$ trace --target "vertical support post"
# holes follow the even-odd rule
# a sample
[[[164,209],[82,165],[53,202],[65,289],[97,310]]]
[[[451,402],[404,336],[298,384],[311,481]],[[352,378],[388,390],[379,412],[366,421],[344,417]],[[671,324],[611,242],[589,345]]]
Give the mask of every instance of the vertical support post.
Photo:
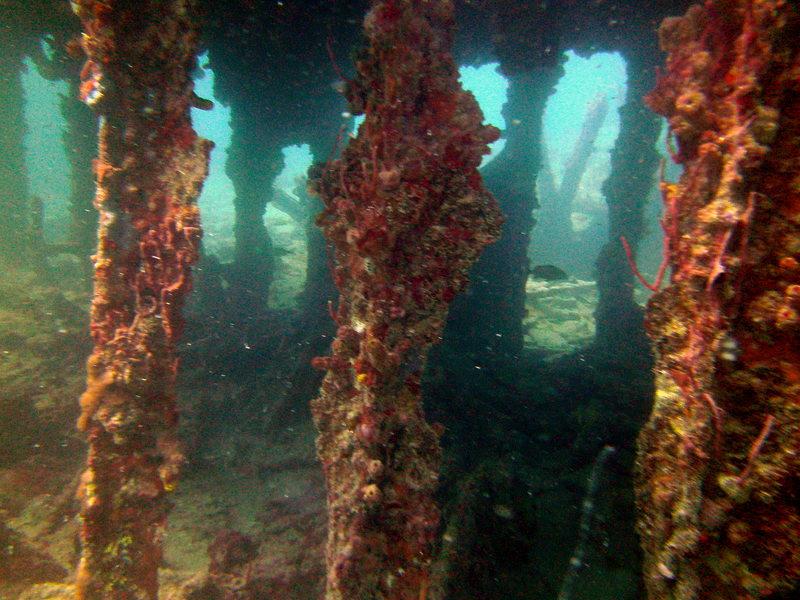
[[[88,59],[81,73],[80,98],[95,110],[100,119],[99,150],[94,165],[97,186],[95,204],[100,214],[91,319],[94,348],[87,365],[87,388],[80,401],[78,428],[86,432],[89,445],[87,466],[80,483],[82,552],[76,582],[78,600],[156,600],[169,493],[174,488],[182,457],[176,438],[175,380],[178,364],[175,345],[182,329],[181,305],[191,286],[190,266],[197,260],[201,232],[196,201],[206,174],[211,143],[198,137],[191,126],[190,109],[197,102],[190,75],[195,63],[197,32],[192,0],[72,0],[71,5],[83,24],[82,45]]]
[[[623,235],[635,249],[644,233],[644,209],[654,184],[659,158],[656,147],[662,120],[649,112],[643,101],[644,94],[652,87],[656,60],[654,52],[638,49],[642,56],[630,51],[625,53],[628,63],[628,84],[625,104],[620,110],[620,131],[611,158],[611,173],[602,188],[609,208],[609,236],[597,259],[598,305],[595,312],[596,326],[596,345],[605,352],[624,353],[632,357],[646,357],[646,339],[642,332],[643,312],[634,299],[634,280],[619,239]]]
[[[236,195],[234,200],[235,216],[234,230],[235,242],[234,259],[230,269],[231,298],[237,314],[243,318],[258,317],[266,312],[270,286],[274,277],[275,261],[273,255],[272,242],[264,222],[267,202],[271,196],[271,187],[283,164],[279,140],[271,130],[275,123],[264,121],[264,114],[256,108],[262,100],[244,89],[239,94],[231,98],[231,113],[232,137],[225,170],[233,184]]]
[[[531,230],[534,224],[533,211],[536,207],[535,184],[539,166],[542,117],[546,102],[560,73],[560,68],[547,66],[509,74],[508,101],[503,111],[508,126],[506,147],[482,172],[487,186],[497,198],[505,218],[500,239],[481,256],[471,274],[470,294],[455,300],[447,333],[458,340],[458,347],[472,353],[480,363],[513,365],[523,350],[526,289],[529,267],[528,254]]]
[[[366,119],[341,158],[325,164],[312,184],[326,206],[318,221],[335,252],[334,280],[340,292],[339,304],[331,310],[339,328],[329,356],[316,358],[314,364],[327,371],[319,396],[311,405],[319,433],[318,450],[327,478],[329,519],[327,600],[419,600],[427,595],[432,544],[440,516],[433,497],[440,463],[439,432],[425,421],[420,394],[420,380],[430,346],[440,340],[450,301],[467,285],[467,272],[483,248],[499,236],[501,218],[496,203],[483,186],[477,167],[500,132],[482,124],[482,115],[475,99],[461,88],[451,52],[454,18],[450,0],[374,0],[363,24],[370,45],[357,65],[357,78],[346,85],[352,113],[364,112]]]
[[[674,159],[685,167],[679,183],[663,183],[665,255],[672,272],[670,284],[650,300],[645,323],[656,348],[656,394],[654,410],[640,436],[637,481],[640,533],[644,547],[646,583],[651,600],[683,600],[791,596],[800,582],[800,509],[796,495],[800,479],[800,422],[798,418],[800,309],[800,77],[800,10],[796,3],[779,0],[714,0],[693,7],[682,17],[664,20],[660,30],[661,47],[669,53],[666,69],[647,100],[653,110],[667,117],[676,145],[671,147]]]

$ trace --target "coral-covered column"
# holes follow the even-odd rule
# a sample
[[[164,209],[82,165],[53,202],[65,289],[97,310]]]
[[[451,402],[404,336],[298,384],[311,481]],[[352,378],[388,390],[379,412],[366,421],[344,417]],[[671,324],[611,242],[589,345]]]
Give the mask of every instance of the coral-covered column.
[[[198,137],[191,127],[190,108],[195,101],[190,74],[195,62],[197,35],[191,0],[71,0],[83,24],[83,47],[88,58],[82,73],[81,98],[100,115],[99,152],[95,164],[97,184],[95,203],[100,214],[91,325],[95,348],[88,361],[87,390],[82,396],[78,427],[87,433],[89,445],[88,464],[80,486],[83,549],[77,576],[78,599],[154,600],[157,596],[157,573],[168,505],[167,493],[173,489],[182,457],[175,439],[176,414],[174,385],[177,366],[174,344],[182,329],[181,305],[190,288],[190,266],[197,258],[200,235],[199,213],[195,202],[205,177],[211,143]]]
[[[335,316],[339,329],[330,356],[315,359],[316,366],[328,369],[320,394],[311,407],[319,430],[318,449],[328,482],[329,527],[327,599],[424,599],[427,589],[430,552],[439,517],[433,498],[437,480],[440,454],[437,431],[425,422],[420,397],[420,379],[430,345],[440,340],[449,301],[467,285],[467,271],[485,245],[497,238],[501,218],[494,200],[484,188],[476,168],[500,132],[481,125],[482,115],[472,95],[462,90],[451,54],[453,7],[449,0],[375,0],[363,24],[370,44],[357,66],[357,80],[348,82],[347,93],[353,112],[363,111],[367,117],[341,159],[326,163],[314,184],[326,206],[318,221],[335,251],[335,281],[341,293]]]
[[[686,167],[679,184],[663,183],[665,252],[672,273],[670,285],[651,299],[646,322],[657,351],[655,408],[641,436],[638,474],[639,530],[644,544],[646,580],[650,599],[741,599],[796,593],[800,579],[800,369],[800,65],[800,10],[796,3],[780,0],[716,0],[691,8],[685,17],[665,20],[660,30],[662,46],[669,54],[667,69],[647,100],[653,109],[667,117],[676,142],[675,159]]]
[[[647,341],[642,329],[642,310],[634,299],[634,278],[626,260],[626,254],[620,242],[620,236],[624,236],[630,247],[635,249],[644,233],[644,210],[655,182],[659,159],[656,146],[662,124],[661,119],[651,113],[643,103],[643,97],[654,82],[654,67],[659,61],[654,42],[650,45],[651,30],[648,26],[644,34],[648,39],[635,48],[626,51],[628,80],[625,105],[620,109],[620,131],[611,156],[611,174],[601,187],[608,206],[608,241],[601,250],[596,261],[598,304],[595,311],[596,329],[595,345],[605,354],[623,356],[627,359],[648,360]]]

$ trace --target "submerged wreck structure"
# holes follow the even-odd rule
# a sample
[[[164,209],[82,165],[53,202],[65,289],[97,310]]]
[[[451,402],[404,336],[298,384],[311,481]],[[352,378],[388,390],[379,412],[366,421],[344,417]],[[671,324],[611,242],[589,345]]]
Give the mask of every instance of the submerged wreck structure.
[[[678,183],[663,183],[664,268],[671,268],[671,283],[650,300],[646,323],[657,354],[655,408],[640,437],[638,484],[639,530],[644,544],[646,583],[651,600],[677,600],[782,597],[800,580],[800,506],[796,495],[800,481],[800,355],[797,348],[800,330],[800,178],[800,11],[795,3],[782,1],[716,0],[690,9],[684,17],[665,20],[660,31],[662,47],[669,53],[667,67],[647,101],[655,111],[667,117],[676,143],[672,157],[686,169]]]
[[[92,348],[76,433],[70,421],[83,376],[76,361],[63,364],[75,377],[73,397],[50,363],[24,363],[37,349],[83,357],[88,345],[54,346],[50,330],[32,342],[0,323],[0,425],[12,451],[0,455],[0,596],[94,600],[264,600],[459,600],[589,596],[614,600],[640,598],[637,517],[649,600],[787,599],[800,590],[800,410],[800,178],[800,8],[788,0],[708,0],[663,24],[659,39],[668,59],[664,72],[655,29],[664,16],[686,11],[687,0],[529,2],[525,0],[286,0],[14,0],[11,28],[1,28],[0,95],[7,155],[2,157],[0,250],[16,260],[38,256],[42,273],[55,270],[28,231],[38,215],[24,168],[22,67],[30,57],[54,79],[67,79],[100,121],[94,204],[100,214],[91,317]],[[609,238],[598,258],[595,343],[566,358],[537,355],[524,341],[528,264],[545,105],[562,73],[567,49],[578,53],[619,52],[627,63],[628,83],[620,130],[603,193],[609,209]],[[195,463],[172,516],[179,534],[166,540],[165,525],[183,455],[177,439],[176,379],[183,304],[201,248],[197,198],[206,175],[211,143],[195,135],[189,109],[210,107],[193,93],[192,74],[199,48],[206,48],[217,99],[231,108],[232,140],[226,168],[234,189],[233,259],[208,289],[220,308],[191,314],[208,344],[181,355],[188,401],[180,407]],[[263,217],[284,146],[306,142],[319,163],[308,174],[317,221],[309,220],[304,293],[290,309],[273,312],[268,297],[281,261]],[[661,115],[670,123],[668,150],[685,171],[678,183],[663,182],[664,263],[653,285],[639,274],[633,259],[646,232],[644,207],[656,180]],[[494,61],[509,81],[504,149],[482,173],[477,166],[501,132],[484,124],[477,102],[458,83],[458,65]],[[95,212],[86,213],[87,147],[94,143],[95,118],[65,103],[73,164],[73,252],[85,261]],[[56,379],[61,413],[3,377],[15,367],[36,388]],[[649,410],[655,384],[655,406],[639,438],[635,516],[631,483],[635,438]],[[636,276],[655,293],[645,314],[633,291]],[[21,500],[7,491],[40,476],[47,481]],[[40,460],[61,450],[68,439],[76,456],[55,464]],[[585,155],[576,155],[564,187],[574,190]],[[360,39],[363,14],[364,47],[354,54],[354,67],[337,63]],[[70,57],[77,49],[87,57],[79,79]],[[71,309],[87,297],[72,295],[56,305]],[[365,116],[356,134],[345,135],[354,115]],[[654,383],[644,322],[656,355]],[[456,13],[463,35],[453,51]],[[42,39],[58,51],[40,57]],[[581,473],[596,455],[585,489]],[[88,442],[88,464],[83,470],[83,436]],[[58,480],[50,464],[67,465]]]
[[[364,113],[365,121],[340,158],[325,164],[312,184],[326,206],[318,221],[335,252],[334,280],[341,293],[338,306],[331,314],[339,327],[330,356],[315,358],[315,364],[328,371],[312,409],[319,431],[318,449],[328,483],[328,576],[326,599],[425,599],[429,581],[429,564],[439,516],[434,500],[440,457],[437,429],[424,420],[419,387],[429,347],[441,338],[449,303],[467,285],[467,272],[481,250],[498,236],[502,217],[492,196],[484,189],[477,167],[500,131],[482,124],[483,117],[474,97],[459,86],[457,69],[450,53],[454,21],[451,1],[375,0],[363,23],[369,46],[357,65],[357,77],[347,83],[346,94],[353,113]]]
[[[82,47],[87,56],[80,85],[81,99],[100,115],[99,150],[94,166],[97,184],[95,203],[100,215],[91,318],[94,349],[87,362],[87,388],[80,401],[79,429],[86,432],[89,446],[88,463],[80,484],[82,552],[76,582],[78,599],[157,599],[163,530],[169,503],[167,496],[174,487],[182,457],[175,434],[177,417],[174,386],[177,367],[175,343],[182,330],[181,306],[191,286],[190,267],[197,260],[201,232],[196,201],[206,174],[211,143],[195,135],[188,112],[200,100],[194,95],[190,73],[195,63],[197,31],[190,0],[155,0],[144,2],[77,0],[72,4],[83,25]]]

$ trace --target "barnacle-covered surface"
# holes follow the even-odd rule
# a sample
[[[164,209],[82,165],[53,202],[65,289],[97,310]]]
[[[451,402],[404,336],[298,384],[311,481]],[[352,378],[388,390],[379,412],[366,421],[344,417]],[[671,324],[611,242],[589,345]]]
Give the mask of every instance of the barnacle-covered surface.
[[[424,419],[420,398],[420,381],[429,346],[437,342],[442,332],[449,302],[467,285],[467,271],[479,253],[499,232],[500,216],[493,198],[484,189],[476,169],[498,131],[482,125],[482,115],[473,96],[460,88],[450,52],[454,10],[449,0],[432,2],[404,1],[374,2],[363,23],[370,45],[358,62],[356,79],[349,82],[346,94],[354,112],[364,112],[366,119],[340,159],[327,163],[313,185],[326,204],[318,222],[335,251],[334,279],[342,294],[334,316],[339,327],[330,356],[316,359],[317,366],[328,370],[320,395],[312,407],[319,430],[318,450],[327,477],[329,522],[327,598],[425,598],[431,549],[438,523],[438,511],[433,501],[440,456],[437,433]]]
[[[640,438],[638,498],[640,531],[645,549],[645,577],[651,599],[763,598],[794,588],[800,576],[800,517],[797,500],[800,440],[800,357],[796,349],[800,324],[800,182],[797,164],[800,147],[800,14],[795,3],[779,1],[718,0],[691,8],[684,17],[666,20],[660,29],[661,44],[669,54],[667,67],[647,102],[667,118],[675,140],[674,159],[686,167],[679,183],[661,183],[664,200],[665,259],[673,270],[670,285],[650,301],[647,325],[657,351],[655,408]]]
[[[189,73],[194,66],[197,37],[191,2],[180,0],[151,0],[139,3],[78,0],[72,4],[83,25],[82,45],[87,57],[81,76],[80,96],[100,116],[99,151],[94,166],[97,183],[95,200],[100,216],[90,328],[95,346],[87,365],[87,388],[80,400],[79,429],[87,433],[89,442],[88,464],[80,482],[82,554],[76,580],[78,598],[157,598],[162,535],[169,502],[166,495],[173,489],[182,457],[175,435],[176,415],[174,386],[177,364],[174,345],[182,329],[181,305],[190,287],[190,266],[198,257],[200,230],[196,200],[205,177],[211,143],[194,134],[188,112],[196,102]]]

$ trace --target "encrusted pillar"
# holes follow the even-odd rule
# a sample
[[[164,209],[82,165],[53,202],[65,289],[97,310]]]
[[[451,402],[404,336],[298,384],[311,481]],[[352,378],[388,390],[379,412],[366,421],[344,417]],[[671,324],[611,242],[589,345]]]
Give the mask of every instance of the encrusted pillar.
[[[338,328],[330,356],[315,359],[315,365],[328,371],[312,409],[319,432],[318,450],[327,478],[329,519],[327,600],[416,600],[426,598],[431,548],[440,515],[432,497],[437,483],[440,453],[437,430],[424,420],[419,384],[429,347],[440,339],[450,301],[466,286],[468,269],[485,245],[498,237],[501,217],[492,196],[484,189],[477,168],[499,131],[481,125],[482,115],[474,98],[460,88],[452,55],[453,5],[447,0],[375,0],[363,23],[369,45],[357,65],[357,78],[346,85],[352,112],[364,112],[367,117],[341,158],[325,164],[313,184],[326,206],[318,221],[335,252],[334,279],[340,291],[339,305],[333,309]]]
[[[261,98],[243,93],[231,100],[231,113],[232,137],[226,165],[226,172],[233,184],[235,191],[235,221],[234,225],[235,247],[234,259],[229,274],[231,288],[229,292],[237,314],[244,319],[261,316],[266,310],[269,290],[274,274],[275,261],[272,250],[272,244],[264,220],[267,202],[271,196],[271,187],[283,164],[279,140],[274,138],[270,130],[275,124],[264,120],[265,115],[260,108]]]
[[[595,313],[596,325],[596,345],[605,352],[622,353],[638,356],[647,356],[645,340],[642,327],[643,312],[634,299],[634,277],[628,264],[620,238],[624,237],[631,248],[635,249],[644,233],[644,210],[654,184],[659,160],[656,145],[661,127],[661,120],[650,112],[644,104],[643,97],[652,88],[657,54],[644,43],[642,47],[626,51],[628,79],[625,105],[620,108],[620,132],[611,155],[611,173],[602,188],[608,207],[609,236],[597,259],[596,268],[598,303]]]
[[[82,46],[87,56],[80,87],[81,98],[100,116],[99,151],[94,166],[97,183],[95,204],[100,214],[91,320],[94,349],[87,363],[87,388],[80,401],[79,429],[86,432],[89,444],[88,463],[80,484],[82,553],[76,580],[78,600],[156,600],[158,593],[158,571],[169,500],[182,459],[176,438],[175,378],[178,364],[174,345],[182,330],[181,305],[191,286],[190,268],[197,258],[200,236],[199,212],[195,202],[206,175],[211,143],[198,137],[191,127],[190,107],[200,103],[192,91],[190,73],[195,63],[197,34],[192,0],[71,0],[83,26]]]
[[[657,353],[655,407],[639,438],[638,477],[639,530],[645,551],[645,580],[651,600],[711,600],[797,597],[800,579],[800,373],[800,143],[800,11],[796,3],[779,0],[713,0],[691,8],[684,17],[664,20],[660,32],[661,45],[669,54],[666,70],[648,99],[649,106],[669,119],[675,160],[685,167],[679,183],[661,183],[664,200],[665,263],[672,271],[669,285],[653,297],[647,309],[647,327]]]
[[[288,145],[309,143],[317,161],[327,160],[331,153],[344,106],[341,98],[330,84],[337,77],[335,55],[346,56],[355,36],[354,18],[363,14],[362,2],[337,3],[326,0],[308,0],[303,3],[255,3],[249,0],[231,0],[224,3],[206,1],[207,25],[205,29],[209,52],[209,60],[215,76],[215,97],[231,107],[232,137],[225,168],[235,188],[235,255],[227,274],[230,285],[229,294],[236,312],[231,318],[250,319],[263,317],[275,269],[281,265],[273,253],[270,235],[264,224],[265,205],[273,197],[272,184],[285,163],[280,149]],[[325,285],[317,286],[315,276],[328,267],[328,261],[320,253],[319,237],[311,236],[309,250],[309,277],[300,304],[315,311],[302,328],[312,330],[322,314],[317,297],[326,295]],[[326,297],[321,306],[327,314]]]

